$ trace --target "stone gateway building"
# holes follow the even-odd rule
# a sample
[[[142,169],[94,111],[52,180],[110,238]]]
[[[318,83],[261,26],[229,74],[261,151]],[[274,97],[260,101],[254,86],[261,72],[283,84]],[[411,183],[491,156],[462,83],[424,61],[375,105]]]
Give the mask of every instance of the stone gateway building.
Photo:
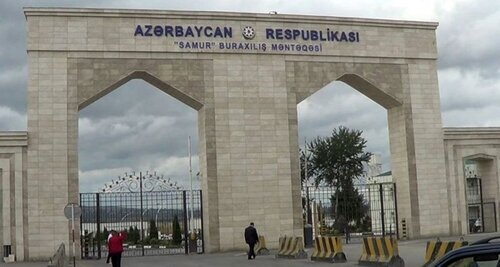
[[[29,72],[28,103],[28,132],[0,132],[1,221],[0,238],[4,245],[10,245],[18,260],[45,259],[52,255],[60,243],[70,241],[70,226],[62,211],[67,202],[78,202],[79,185],[78,168],[78,115],[80,110],[131,79],[142,79],[198,111],[199,151],[203,196],[204,238],[208,252],[243,249],[242,230],[250,220],[255,221],[271,248],[276,248],[279,235],[302,235],[303,229],[299,171],[297,104],[333,81],[343,81],[387,109],[393,177],[398,187],[397,197],[399,220],[405,220],[409,238],[462,234],[467,231],[467,213],[465,196],[464,159],[478,159],[487,171],[489,193],[496,203],[499,199],[498,180],[499,129],[448,129],[442,130],[437,73],[436,23],[405,21],[270,14],[99,9],[24,8],[27,24]]]

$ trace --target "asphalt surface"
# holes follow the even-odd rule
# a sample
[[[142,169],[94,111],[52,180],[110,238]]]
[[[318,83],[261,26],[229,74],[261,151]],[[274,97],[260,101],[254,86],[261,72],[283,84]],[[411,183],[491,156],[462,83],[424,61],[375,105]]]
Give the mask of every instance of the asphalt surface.
[[[122,259],[122,267],[129,267],[136,266],[167,267],[171,266],[202,267],[218,266],[225,267],[236,266],[241,267],[252,266],[265,267],[284,266],[332,266],[333,263],[315,262],[308,259],[297,260],[285,259],[276,259],[274,255],[275,251],[271,251],[271,255],[263,256],[259,256],[254,260],[247,260],[246,253],[242,252],[228,252],[224,253],[158,256],[140,257],[126,257]],[[399,241],[399,248],[400,256],[405,260],[405,266],[422,266],[424,262],[425,249],[427,241],[436,239],[423,239],[421,240]],[[357,262],[361,252],[361,244],[358,242],[350,244],[344,244],[344,251],[347,257],[347,263],[336,263],[333,266],[358,266]],[[82,267],[100,266],[104,267],[111,266],[105,263],[105,258],[98,260],[93,260],[77,261],[75,266]],[[47,262],[30,262],[28,263],[13,263],[9,264],[1,263],[0,266],[30,267],[41,266],[47,266]],[[480,234],[465,236],[465,240],[472,242],[488,236],[499,235],[499,233],[491,233],[487,234]],[[446,238],[441,238],[442,241],[453,240],[459,240],[460,237],[450,237]],[[307,249],[308,255],[311,256],[311,249]],[[71,261],[69,266],[73,266]]]

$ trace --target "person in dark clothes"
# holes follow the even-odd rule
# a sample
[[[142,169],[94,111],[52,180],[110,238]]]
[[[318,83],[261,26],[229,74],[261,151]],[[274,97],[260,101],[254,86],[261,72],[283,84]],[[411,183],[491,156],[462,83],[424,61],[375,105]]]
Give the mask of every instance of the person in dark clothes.
[[[255,259],[256,255],[254,251],[255,244],[259,241],[257,232],[253,222],[250,222],[250,225],[246,228],[244,233],[246,242],[249,246],[248,259],[251,260],[252,258]]]
[[[112,264],[113,267],[120,267],[121,265],[121,255],[123,251],[123,242],[127,239],[126,232],[123,232],[119,234],[115,231],[113,231],[115,230],[111,231],[111,235],[112,235],[108,242],[109,255],[111,256],[111,260]]]

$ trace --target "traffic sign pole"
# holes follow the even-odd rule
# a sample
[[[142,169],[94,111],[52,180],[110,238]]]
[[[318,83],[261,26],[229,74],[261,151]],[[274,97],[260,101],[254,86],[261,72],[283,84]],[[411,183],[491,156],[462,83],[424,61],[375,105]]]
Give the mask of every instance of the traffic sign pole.
[[[76,267],[76,260],[75,251],[76,253],[75,246],[75,226],[74,222],[75,218],[74,205],[71,205],[71,213],[72,231],[72,243],[73,261],[73,267]]]
[[[73,262],[73,266],[76,267],[76,259],[75,230],[75,217],[77,217],[81,216],[82,211],[78,204],[72,203],[68,203],[64,209],[64,213],[67,219],[71,220],[72,236],[72,244]]]

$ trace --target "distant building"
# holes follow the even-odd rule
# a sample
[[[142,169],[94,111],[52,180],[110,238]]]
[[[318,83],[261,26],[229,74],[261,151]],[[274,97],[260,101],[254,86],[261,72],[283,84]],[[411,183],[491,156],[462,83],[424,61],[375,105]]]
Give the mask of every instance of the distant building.
[[[365,167],[366,175],[359,177],[358,180],[359,184],[365,184],[370,183],[370,178],[378,175],[383,172],[382,171],[382,158],[381,154],[377,153],[376,153],[371,156],[369,161]]]
[[[368,183],[391,183],[393,182],[392,171],[386,171],[375,176],[368,178]]]
[[[396,216],[395,209],[390,209],[386,207],[395,207],[395,196],[393,190],[387,190],[384,186],[382,192],[380,192],[380,187],[371,185],[371,184],[393,183],[392,171],[388,171],[369,178],[368,177],[367,194],[365,197],[369,205],[370,209],[370,213],[372,232],[376,234],[382,234],[382,219],[381,194],[382,196],[384,205],[384,215],[385,233],[387,234],[396,233]]]

